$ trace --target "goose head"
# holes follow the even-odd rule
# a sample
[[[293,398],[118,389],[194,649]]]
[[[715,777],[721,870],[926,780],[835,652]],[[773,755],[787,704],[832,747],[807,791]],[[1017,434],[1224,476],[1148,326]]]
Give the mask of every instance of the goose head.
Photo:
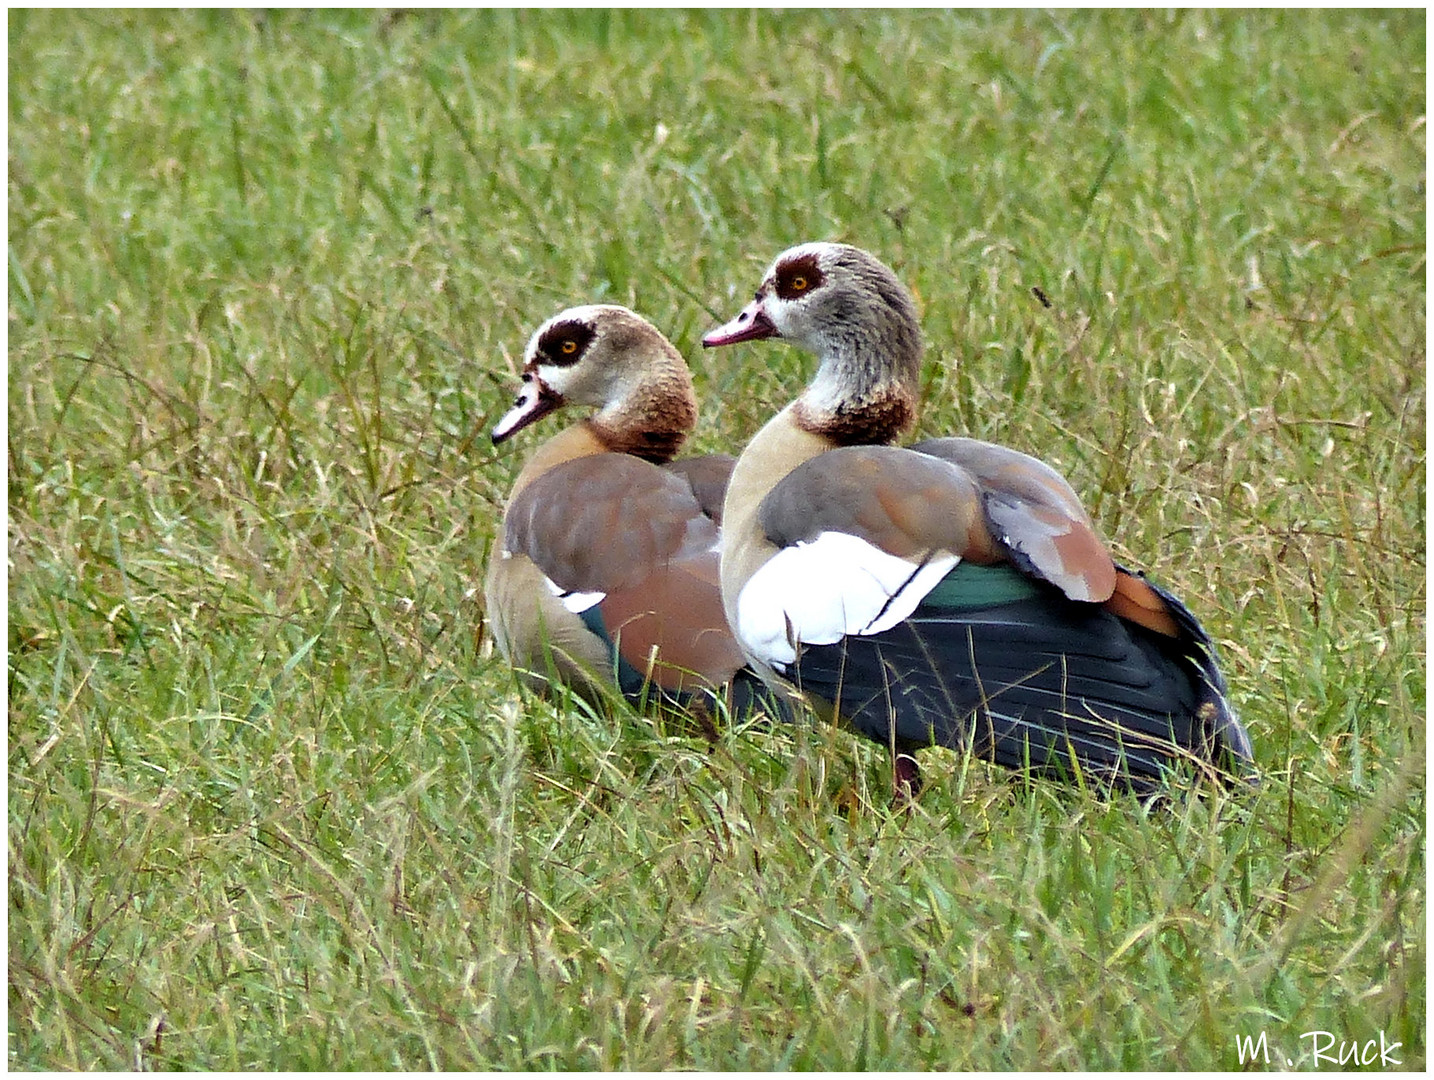
[[[690,373],[680,353],[654,326],[633,311],[616,305],[587,305],[567,309],[546,321],[532,335],[525,350],[521,389],[514,405],[492,429],[491,438],[496,445],[557,409],[569,404],[595,406],[597,411],[588,421],[612,448],[657,458],[670,457],[696,425],[697,407]]]
[[[778,255],[766,272],[753,300],[735,319],[703,336],[703,346],[712,347],[777,337],[817,355],[821,362],[815,378],[798,402],[800,418],[815,430],[839,423],[842,417],[881,405],[891,419],[892,436],[914,423],[923,340],[913,298],[889,267],[864,250],[845,244],[814,242],[793,247]],[[889,441],[884,437],[851,441]]]

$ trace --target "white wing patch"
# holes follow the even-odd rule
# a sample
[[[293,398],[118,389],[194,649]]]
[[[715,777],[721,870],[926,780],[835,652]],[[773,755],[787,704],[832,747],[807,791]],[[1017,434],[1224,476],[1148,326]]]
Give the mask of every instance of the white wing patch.
[[[748,580],[738,597],[736,631],[742,643],[764,661],[781,671],[796,659],[796,644],[822,645],[835,643],[846,636],[880,634],[910,616],[920,602],[961,560],[953,554],[934,555],[923,564],[894,556],[855,536],[831,531],[779,551]]]
[[[596,605],[606,598],[606,592],[578,592],[564,589],[551,579],[544,576],[544,581],[550,592],[562,602],[565,608],[571,612],[579,614]]]

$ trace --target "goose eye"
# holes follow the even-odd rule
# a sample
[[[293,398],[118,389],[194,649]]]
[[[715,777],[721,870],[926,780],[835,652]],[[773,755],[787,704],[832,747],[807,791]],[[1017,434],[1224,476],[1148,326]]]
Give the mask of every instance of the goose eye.
[[[824,280],[823,273],[814,256],[803,256],[791,260],[780,267],[775,277],[775,287],[778,297],[785,300],[795,300],[822,287]]]

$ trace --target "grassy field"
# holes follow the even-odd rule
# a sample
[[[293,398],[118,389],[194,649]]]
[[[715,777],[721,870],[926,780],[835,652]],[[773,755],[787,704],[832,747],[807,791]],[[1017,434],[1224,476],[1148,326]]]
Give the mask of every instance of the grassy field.
[[[1237,1069],[1239,1040],[1264,1038],[1271,1068],[1383,1039],[1406,1068],[1425,1065],[1425,14],[1416,12],[1196,13],[137,13],[9,12],[9,1066],[22,1069],[746,1068]],[[705,412],[693,448],[734,450],[805,382],[809,358],[770,343],[702,353],[697,337],[738,309],[777,250],[825,237],[878,252],[917,292],[929,341],[922,435],[968,433],[1039,453],[1068,474],[1118,553],[1182,595],[1216,637],[1265,779],[1259,792],[1144,811],[932,753],[919,806],[893,814],[883,752],[829,729],[729,730],[712,747],[623,708],[604,714],[526,697],[486,638],[479,581],[507,487],[548,424],[494,453],[485,432],[509,402],[527,333],[562,306],[607,299],[645,312],[692,361]]]

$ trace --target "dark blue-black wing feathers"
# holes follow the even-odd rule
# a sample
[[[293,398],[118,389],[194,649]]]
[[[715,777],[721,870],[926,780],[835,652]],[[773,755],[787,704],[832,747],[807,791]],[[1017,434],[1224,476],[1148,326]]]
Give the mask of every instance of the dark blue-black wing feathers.
[[[970,606],[960,598],[983,590],[937,587],[907,621],[883,633],[804,649],[791,675],[801,688],[835,704],[841,716],[863,735],[907,752],[933,744],[964,749],[1005,766],[1073,777],[1077,772],[1116,786],[1148,791],[1181,761],[1240,775],[1251,756],[1248,736],[1229,706],[1208,636],[1185,607],[1158,588],[1182,633],[1174,639],[1118,618],[1098,605],[1073,602],[1042,583],[1015,599]],[[962,566],[953,571],[971,581],[1015,570]]]

